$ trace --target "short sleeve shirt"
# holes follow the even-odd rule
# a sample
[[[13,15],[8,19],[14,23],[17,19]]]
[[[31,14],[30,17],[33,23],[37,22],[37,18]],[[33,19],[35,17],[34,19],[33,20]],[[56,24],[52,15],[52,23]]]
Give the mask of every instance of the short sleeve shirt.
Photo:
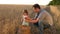
[[[53,20],[51,14],[50,16],[50,12],[49,14],[46,10],[42,9],[43,10],[40,10],[39,16],[37,13],[35,17],[38,15],[38,17],[36,17],[40,20],[38,22],[44,21],[42,22],[46,23],[50,23],[48,24],[53,25]]]

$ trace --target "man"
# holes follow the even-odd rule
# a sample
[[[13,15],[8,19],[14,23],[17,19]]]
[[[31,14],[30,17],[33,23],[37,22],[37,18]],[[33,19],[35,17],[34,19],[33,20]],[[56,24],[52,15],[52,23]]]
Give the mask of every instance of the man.
[[[45,29],[47,27],[50,28],[48,27],[53,26],[53,20],[51,15],[46,11],[40,8],[41,7],[37,4],[34,4],[33,7],[34,12],[36,12],[35,18],[34,19],[30,21],[32,23],[38,27],[39,27],[40,31],[40,34],[43,34],[43,31],[45,25]],[[48,26],[46,26],[46,25],[47,25]]]

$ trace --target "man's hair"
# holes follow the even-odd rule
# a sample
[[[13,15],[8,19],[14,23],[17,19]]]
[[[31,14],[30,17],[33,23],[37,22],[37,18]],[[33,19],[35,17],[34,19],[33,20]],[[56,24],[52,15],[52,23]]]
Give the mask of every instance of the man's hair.
[[[34,4],[33,6],[34,8],[38,8],[41,9],[39,4]]]
[[[28,15],[28,12],[25,8],[24,13],[27,13]]]

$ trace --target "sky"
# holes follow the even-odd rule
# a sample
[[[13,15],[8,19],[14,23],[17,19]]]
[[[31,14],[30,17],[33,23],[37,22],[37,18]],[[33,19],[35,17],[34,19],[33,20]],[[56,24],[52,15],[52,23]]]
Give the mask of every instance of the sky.
[[[50,2],[51,1],[53,0],[0,0],[0,4],[19,4],[30,5],[36,4],[36,3],[40,5],[48,5]]]

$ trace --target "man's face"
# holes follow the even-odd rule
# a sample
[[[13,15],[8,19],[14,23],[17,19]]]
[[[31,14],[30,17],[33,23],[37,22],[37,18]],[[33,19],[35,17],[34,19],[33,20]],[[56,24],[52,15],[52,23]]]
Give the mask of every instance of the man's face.
[[[41,10],[38,8],[33,8],[33,11],[37,13],[38,12]]]

